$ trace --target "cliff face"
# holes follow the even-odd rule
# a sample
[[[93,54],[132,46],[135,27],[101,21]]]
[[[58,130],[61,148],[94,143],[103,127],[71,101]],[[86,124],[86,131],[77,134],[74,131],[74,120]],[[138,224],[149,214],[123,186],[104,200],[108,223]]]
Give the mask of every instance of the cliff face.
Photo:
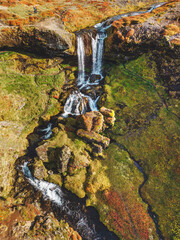
[[[26,1],[1,1],[0,14],[1,23],[0,24],[0,49],[20,49],[31,52],[52,56],[60,55],[65,53],[65,49],[70,54],[74,53],[75,42],[73,32],[86,28],[92,27],[95,24],[102,21],[107,18],[122,13],[130,11],[139,10],[139,9],[156,2],[157,1],[142,2],[144,1],[135,1],[131,2],[127,1],[75,1],[77,0],[69,1],[35,1],[30,3]],[[37,12],[32,8],[36,6],[37,8]],[[8,38],[10,34],[12,38]]]
[[[82,239],[65,221],[57,221],[52,211],[49,201],[42,200],[42,195],[34,190],[24,178],[20,167],[28,150],[27,147],[35,142],[41,135],[38,129],[46,127],[49,120],[55,118],[56,124],[52,131],[52,138],[46,141],[42,140],[36,148],[36,154],[35,162],[31,164],[31,169],[36,178],[46,180],[65,187],[81,198],[87,196],[86,205],[97,207],[101,221],[121,239],[158,239],[154,223],[147,211],[147,202],[151,205],[152,209],[157,215],[159,229],[165,239],[179,239],[177,214],[178,200],[178,125],[179,117],[178,102],[179,90],[178,86],[179,26],[178,19],[179,1],[172,1],[150,13],[114,21],[105,41],[105,52],[104,71],[106,76],[103,84],[96,89],[101,95],[98,103],[100,112],[92,112],[77,118],[71,117],[63,119],[56,114],[62,113],[65,101],[69,94],[76,88],[77,64],[67,55],[76,55],[76,43],[74,32],[89,27],[109,17],[125,12],[142,9],[156,1],[86,1],[23,1],[1,1],[0,12],[1,21],[0,26],[0,63],[0,126],[1,130],[0,143],[0,169],[1,195],[0,199],[1,231],[0,235],[2,239],[43,239],[47,238],[64,239]],[[84,40],[87,44],[87,54],[91,54],[89,37],[84,31]],[[32,54],[23,54],[6,50],[30,51]],[[138,162],[143,169],[144,173],[138,170],[134,162]],[[143,186],[139,188],[144,181],[145,174],[148,179]],[[33,9],[33,5],[37,5],[37,14]]]

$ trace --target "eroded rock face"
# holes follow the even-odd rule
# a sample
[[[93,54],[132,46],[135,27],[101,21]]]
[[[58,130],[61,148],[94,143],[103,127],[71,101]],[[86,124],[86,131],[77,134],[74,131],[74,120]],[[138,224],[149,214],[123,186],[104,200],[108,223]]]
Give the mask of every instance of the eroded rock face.
[[[179,25],[177,20],[179,15],[179,8],[180,4],[176,1],[172,1],[154,10],[150,13],[147,13],[136,16],[127,17],[113,22],[112,27],[108,31],[108,37],[105,41],[105,54],[109,57],[117,56],[119,53],[119,58],[126,61],[129,59],[136,57],[147,51],[147,49],[157,50],[166,48],[173,49],[174,52],[178,47],[180,42],[179,39]]]
[[[37,12],[34,12],[33,7],[33,3],[26,2],[10,1],[8,2],[3,0],[1,4],[0,15],[0,48],[9,48],[25,50],[31,52],[51,56],[59,56],[65,53],[65,49],[70,54],[74,54],[75,45],[74,34],[71,33],[96,25],[95,24],[104,20],[111,16],[118,15],[120,11],[122,12],[133,11],[138,9],[137,5],[141,7],[148,6],[152,3],[159,2],[155,0],[143,1],[114,1],[88,1],[90,2],[73,0],[69,3],[68,1],[63,1],[59,6],[59,1],[38,1],[37,6]],[[89,47],[90,37],[85,34],[84,40]],[[90,48],[86,48],[86,53],[91,54]]]
[[[0,48],[10,48],[17,49],[17,48],[38,54],[44,55],[45,54],[51,56],[59,56],[64,53],[64,51],[68,49],[73,51],[74,42],[73,42],[75,38],[73,34],[67,32],[64,28],[63,24],[59,19],[53,18],[49,18],[38,23],[33,26],[26,26],[21,29],[17,28],[7,27],[3,29],[0,33]],[[11,38],[7,37],[11,34]]]

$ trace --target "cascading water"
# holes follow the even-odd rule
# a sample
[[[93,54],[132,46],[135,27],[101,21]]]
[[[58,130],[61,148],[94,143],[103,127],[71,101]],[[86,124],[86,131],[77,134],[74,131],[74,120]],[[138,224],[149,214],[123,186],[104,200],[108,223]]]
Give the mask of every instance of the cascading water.
[[[91,111],[97,110],[97,102],[98,98],[94,99],[87,94],[82,94],[81,90],[89,90],[93,86],[98,85],[103,78],[102,73],[102,62],[104,46],[104,40],[107,36],[106,31],[112,25],[113,21],[118,20],[122,18],[130,16],[134,16],[150,12],[155,9],[163,5],[164,3],[155,4],[150,7],[147,11],[135,12],[115,16],[101,23],[99,23],[94,26],[97,32],[95,37],[91,36],[92,42],[92,70],[90,76],[86,77],[85,68],[85,48],[82,35],[77,35],[77,44],[78,66],[78,77],[77,84],[78,90],[71,93],[67,99],[66,104],[65,102],[63,117],[68,117],[69,114],[76,116],[85,113],[88,109]],[[92,81],[90,77],[94,75],[95,81]],[[88,101],[84,101],[84,98],[88,99]],[[100,76],[100,78],[96,78],[96,76]]]
[[[91,111],[97,111],[97,102],[99,98],[99,97],[94,98],[92,97],[87,93],[86,94],[82,93],[82,89],[84,91],[89,90],[94,86],[99,85],[99,82],[103,79],[102,72],[102,60],[103,56],[104,40],[107,36],[106,34],[106,30],[102,27],[101,29],[97,31],[96,37],[91,36],[92,42],[92,70],[90,75],[86,77],[85,70],[85,51],[84,46],[83,37],[80,35],[77,36],[77,44],[78,66],[78,77],[77,84],[78,90],[71,93],[67,99],[64,108],[64,113],[61,115],[64,117],[68,117],[69,114],[77,116],[78,115],[85,113],[88,109]],[[94,81],[92,81],[91,76],[93,76]],[[83,100],[87,98],[87,101]],[[95,77],[98,76],[97,78]]]
[[[77,38],[77,47],[78,63],[78,79],[77,86],[80,86],[84,84],[85,82],[85,54],[84,43],[81,35],[78,35]]]
[[[71,200],[69,200],[69,197],[67,193],[62,191],[62,190],[58,185],[41,180],[36,179],[38,178],[33,177],[28,167],[28,162],[26,162],[21,166],[24,174],[24,175],[28,181],[33,187],[41,192],[45,200],[49,199],[54,206],[51,207],[56,208],[57,213],[58,209],[64,214],[69,217],[74,224],[75,229],[79,232],[83,239],[88,240],[109,240],[109,239],[113,240],[117,240],[118,238],[112,233],[108,231],[105,227],[101,229],[97,232],[94,225],[95,221],[89,217],[87,217],[85,212],[82,211],[82,205],[78,205],[75,201]]]
[[[82,94],[82,93],[78,91],[73,91],[69,96],[65,104],[64,109],[64,113],[61,115],[65,118],[68,117],[69,114],[77,116],[78,115],[83,114],[85,113],[87,109],[87,105],[86,102],[88,101],[86,96]]]
[[[92,74],[101,75],[102,73],[102,60],[103,54],[104,40],[107,36],[107,35],[104,29],[100,29],[102,30],[99,32],[97,32],[97,34],[95,38],[92,37]]]
[[[153,5],[150,9],[145,12],[137,12],[126,14],[119,15],[105,21],[94,26],[97,30],[97,34],[94,39],[92,35],[92,71],[90,76],[86,80],[85,67],[85,55],[84,44],[82,36],[78,35],[77,40],[78,68],[79,68],[77,85],[78,89],[70,94],[65,104],[64,109],[63,117],[68,117],[69,114],[73,115],[77,115],[84,114],[88,109],[92,111],[97,110],[97,106],[96,105],[99,98],[95,93],[93,97],[88,94],[81,93],[83,89],[91,89],[91,87],[98,84],[103,79],[102,72],[102,66],[103,50],[104,40],[106,37],[106,31],[111,25],[113,21],[124,17],[138,15],[143,13],[150,12],[154,9],[164,4],[165,3],[160,3],[162,4]],[[63,192],[61,188],[53,183],[49,183],[45,181],[39,180],[33,177],[28,167],[28,162],[26,162],[21,166],[24,174],[26,178],[33,187],[40,191],[43,195],[45,199],[49,199],[53,203],[64,211],[66,215],[73,219],[76,225],[75,228],[81,235],[83,239],[92,240],[105,240],[103,239],[109,240],[118,239],[114,234],[107,231],[101,229],[101,233],[97,233],[93,226],[94,225],[90,225],[84,212],[79,208],[77,204],[72,203],[69,199],[67,194]],[[47,139],[51,136],[52,132],[52,127],[51,122],[47,127],[40,131],[45,133],[42,139]],[[35,151],[35,145],[28,148],[33,153],[29,153],[29,158]],[[158,231],[158,224],[155,217],[150,215],[155,224]],[[157,232],[161,240],[162,239],[161,232]],[[139,170],[142,172],[142,170],[139,165],[136,164]],[[151,214],[150,204],[148,205],[149,210]],[[95,78],[91,79],[94,74]],[[142,187],[145,182],[139,187]]]

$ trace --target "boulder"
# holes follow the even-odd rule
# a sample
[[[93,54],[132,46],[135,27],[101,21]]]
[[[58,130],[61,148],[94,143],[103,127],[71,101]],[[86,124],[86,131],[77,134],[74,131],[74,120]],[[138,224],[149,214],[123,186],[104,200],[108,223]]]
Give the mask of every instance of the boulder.
[[[96,111],[90,111],[92,112],[88,112],[78,117],[77,118],[77,125],[81,128],[85,130],[90,132],[91,131],[98,132],[102,131],[103,123],[104,121],[103,116],[100,112]]]
[[[66,145],[65,144],[62,148],[58,149],[57,154],[57,161],[58,171],[62,173],[66,172],[67,171],[67,167],[71,156],[71,152],[70,148]]]
[[[48,157],[47,153],[49,145],[49,143],[47,142],[43,144],[36,148],[36,151],[39,158],[41,160],[44,162],[48,162]]]
[[[82,129],[78,129],[77,134],[80,137],[86,141],[86,142],[91,143],[95,143],[100,145],[104,148],[108,147],[110,143],[110,139],[99,134],[95,132],[92,132],[86,131]]]

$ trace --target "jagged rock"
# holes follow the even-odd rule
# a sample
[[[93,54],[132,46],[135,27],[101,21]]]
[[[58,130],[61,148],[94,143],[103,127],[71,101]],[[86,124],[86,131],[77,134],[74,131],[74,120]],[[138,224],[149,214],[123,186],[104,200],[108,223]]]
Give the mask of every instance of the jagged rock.
[[[102,150],[102,146],[94,143],[93,145],[92,143],[92,151],[99,154],[102,154],[103,148]]]
[[[100,112],[96,111],[90,111],[92,112],[88,112],[78,117],[77,118],[77,123],[78,127],[90,132],[91,131],[99,132],[102,131],[103,123],[104,121],[103,116]]]
[[[90,82],[95,82],[97,80],[101,80],[102,78],[102,76],[101,75],[93,74],[90,76]]]
[[[105,124],[112,126],[114,126],[115,118],[116,117],[110,118],[112,117],[105,117]]]
[[[135,16],[131,16],[114,21],[111,28],[108,31],[108,37],[105,41],[105,54],[113,59],[118,53],[120,58],[124,59],[126,61],[130,59],[135,56],[139,56],[146,51],[148,47],[154,50],[155,49],[159,50],[160,49],[164,50],[166,48],[175,51],[178,49],[179,41],[179,28],[177,19],[179,15],[179,5],[178,1],[171,1],[152,11],[152,12],[139,15]]]
[[[57,157],[57,164],[59,172],[61,172],[62,173],[67,171],[67,167],[71,156],[71,151],[69,147],[65,145],[60,149],[58,150]]]
[[[95,132],[89,132],[82,129],[80,129],[77,131],[77,135],[89,143],[96,143],[100,145],[104,148],[108,147],[110,143],[110,139],[99,134]]]

